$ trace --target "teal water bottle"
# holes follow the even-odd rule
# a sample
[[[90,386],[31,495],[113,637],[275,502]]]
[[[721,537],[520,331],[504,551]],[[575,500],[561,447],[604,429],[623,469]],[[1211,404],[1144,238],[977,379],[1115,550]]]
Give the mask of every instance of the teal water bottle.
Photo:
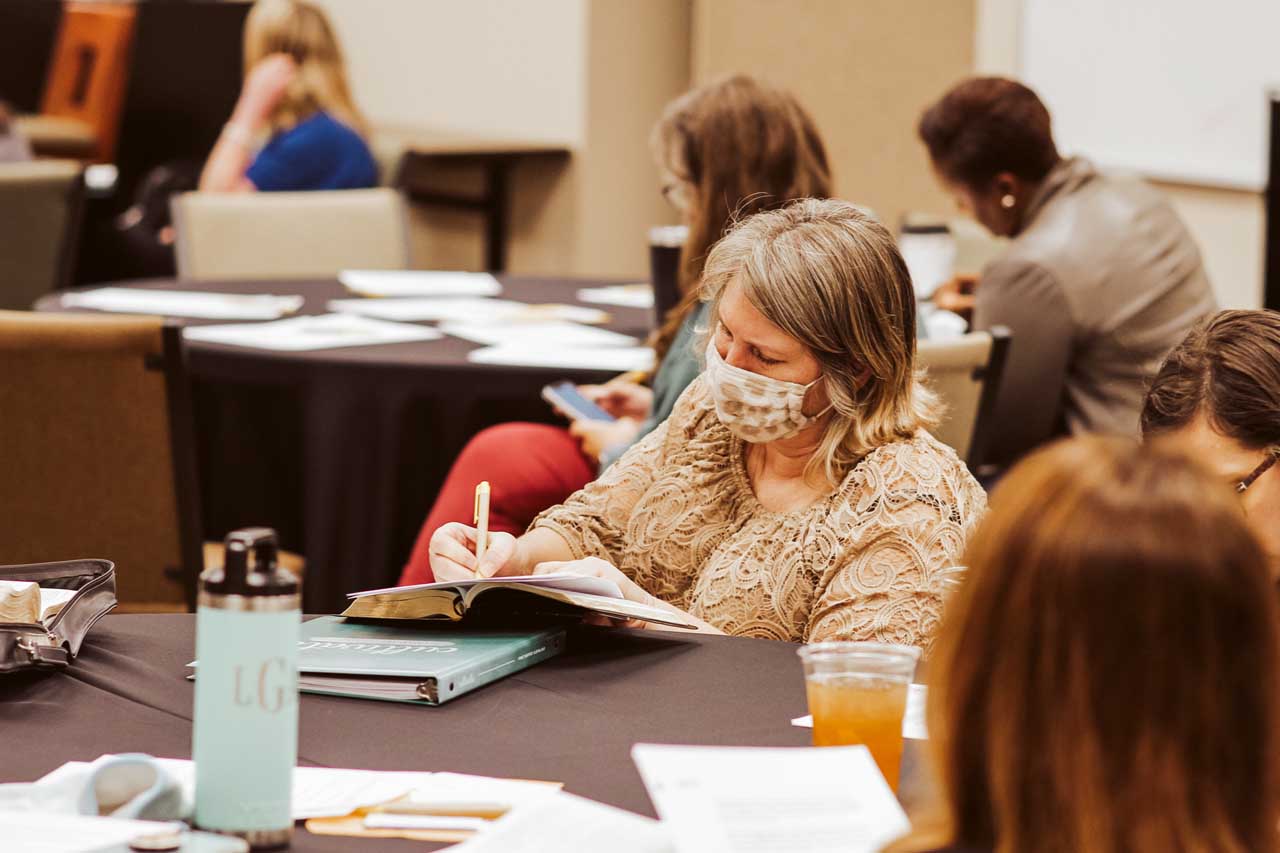
[[[198,601],[193,755],[196,773],[194,822],[198,828],[241,836],[256,850],[282,849],[290,845],[293,823],[291,812],[292,776],[297,754],[297,651],[300,620],[300,596],[296,578],[277,566],[277,534],[267,527],[234,531],[226,537],[224,567],[208,569],[201,577]]]

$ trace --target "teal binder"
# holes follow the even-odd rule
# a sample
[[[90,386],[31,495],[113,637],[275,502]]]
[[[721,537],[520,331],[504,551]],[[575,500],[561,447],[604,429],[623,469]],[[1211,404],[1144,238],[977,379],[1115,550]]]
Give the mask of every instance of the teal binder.
[[[302,624],[298,654],[299,688],[304,692],[431,705],[437,705],[562,653],[565,643],[565,631],[561,627],[520,631],[487,631],[357,622],[327,615]]]

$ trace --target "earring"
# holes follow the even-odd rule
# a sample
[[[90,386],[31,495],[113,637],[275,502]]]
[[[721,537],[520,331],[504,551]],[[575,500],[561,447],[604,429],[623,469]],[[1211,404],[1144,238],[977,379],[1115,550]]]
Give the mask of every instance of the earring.
[[[1016,203],[1015,197],[1011,194],[1006,194],[1002,197],[1000,202],[1003,208],[1008,209],[1012,209]]]

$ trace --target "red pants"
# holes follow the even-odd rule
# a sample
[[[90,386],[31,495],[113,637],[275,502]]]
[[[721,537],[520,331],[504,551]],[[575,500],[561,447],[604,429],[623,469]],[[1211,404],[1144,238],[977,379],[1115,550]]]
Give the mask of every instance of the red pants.
[[[473,523],[475,486],[486,479],[491,485],[489,529],[519,536],[540,512],[558,504],[595,478],[597,469],[581,452],[578,441],[562,428],[548,425],[527,423],[508,423],[489,428],[479,433],[466,445],[452,467],[420,532],[410,558],[399,579],[401,585],[432,582],[434,578],[429,565],[428,542],[436,529],[449,522]]]

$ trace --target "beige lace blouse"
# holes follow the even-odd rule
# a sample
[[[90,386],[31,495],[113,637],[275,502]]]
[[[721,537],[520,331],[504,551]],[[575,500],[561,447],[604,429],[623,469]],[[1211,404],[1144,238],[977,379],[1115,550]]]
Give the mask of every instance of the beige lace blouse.
[[[646,590],[730,634],[794,641],[857,639],[924,645],[937,627],[940,605],[936,572],[959,561],[967,534],[985,509],[985,493],[952,450],[922,431],[915,438],[876,448],[855,467],[833,493],[801,511],[786,513],[769,512],[755,497],[746,474],[743,443],[719,422],[702,378],[684,392],[669,419],[620,458],[600,478],[536,519],[532,526],[553,529],[567,542],[576,559],[593,556],[609,561]]]

